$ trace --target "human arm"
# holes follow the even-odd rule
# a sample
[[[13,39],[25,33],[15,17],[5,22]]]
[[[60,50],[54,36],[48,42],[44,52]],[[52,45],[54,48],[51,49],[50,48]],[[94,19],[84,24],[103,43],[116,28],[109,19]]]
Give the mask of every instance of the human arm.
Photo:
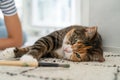
[[[20,47],[22,44],[22,31],[20,21],[18,15],[17,16],[17,11],[14,0],[4,0],[0,1],[0,8],[4,16],[5,25],[7,30],[8,36],[7,38],[0,38],[0,50],[3,49],[10,47]]]
[[[10,47],[20,47],[21,46],[23,41],[21,40],[23,40],[22,37],[22,33],[21,24],[19,19],[17,13],[15,15],[9,16],[4,16],[5,23],[8,34],[8,38],[0,38],[0,50],[3,49]]]

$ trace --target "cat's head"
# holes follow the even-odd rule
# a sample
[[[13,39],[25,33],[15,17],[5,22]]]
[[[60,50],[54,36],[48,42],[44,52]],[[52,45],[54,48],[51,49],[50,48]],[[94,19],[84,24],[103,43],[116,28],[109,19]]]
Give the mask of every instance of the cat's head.
[[[67,33],[63,41],[63,49],[65,54],[65,58],[70,60],[73,61],[103,61],[104,58],[103,57],[102,53],[96,52],[95,56],[97,56],[97,59],[95,60],[93,60],[94,56],[93,57],[94,53],[91,52],[93,51],[89,51],[95,48],[94,44],[96,45],[95,40],[98,36],[97,27],[93,26],[95,27],[84,27],[74,28]],[[97,44],[100,45],[102,44]],[[99,40],[98,38],[97,40]]]

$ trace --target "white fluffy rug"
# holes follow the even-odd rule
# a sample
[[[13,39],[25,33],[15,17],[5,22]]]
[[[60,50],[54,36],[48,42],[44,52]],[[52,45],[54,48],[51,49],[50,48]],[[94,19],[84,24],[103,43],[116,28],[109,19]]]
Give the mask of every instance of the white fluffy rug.
[[[38,68],[30,67],[21,67],[5,66],[0,66],[0,80],[120,80],[120,53],[114,53],[108,52],[104,52],[104,56],[106,60],[106,61],[102,63],[96,62],[72,62],[64,60],[56,59],[46,58],[48,59],[43,59],[40,61],[47,62],[56,63],[67,64],[65,63],[70,64],[70,68],[54,67],[36,67]]]

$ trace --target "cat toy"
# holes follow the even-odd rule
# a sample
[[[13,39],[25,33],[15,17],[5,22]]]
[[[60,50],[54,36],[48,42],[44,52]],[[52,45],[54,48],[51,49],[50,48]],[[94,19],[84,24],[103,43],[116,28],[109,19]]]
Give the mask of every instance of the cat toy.
[[[63,64],[53,63],[39,62],[30,62],[16,61],[12,61],[0,60],[0,66],[15,66],[28,67],[58,67],[69,68],[71,66],[68,64]]]

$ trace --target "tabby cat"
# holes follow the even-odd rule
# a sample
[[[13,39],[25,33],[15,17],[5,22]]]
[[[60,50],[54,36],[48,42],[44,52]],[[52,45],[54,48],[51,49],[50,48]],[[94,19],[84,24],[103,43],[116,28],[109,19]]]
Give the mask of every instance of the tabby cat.
[[[21,57],[20,60],[25,61],[35,61],[40,60],[41,57],[52,57],[56,58],[65,59],[72,61],[78,62],[85,61],[98,61],[103,62],[105,60],[103,56],[102,44],[102,40],[100,35],[97,31],[97,27],[89,27],[78,25],[74,25],[67,27],[60,30],[55,31],[50,34],[49,34],[46,36],[42,37],[35,42],[32,46],[30,46],[23,48],[15,48],[14,51],[14,57]]]

